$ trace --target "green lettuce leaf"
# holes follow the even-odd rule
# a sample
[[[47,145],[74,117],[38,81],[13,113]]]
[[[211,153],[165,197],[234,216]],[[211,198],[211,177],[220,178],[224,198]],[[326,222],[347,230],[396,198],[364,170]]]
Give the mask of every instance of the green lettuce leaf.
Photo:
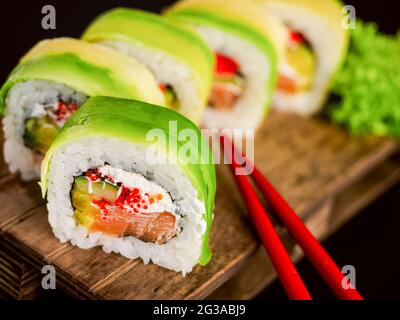
[[[400,139],[400,33],[394,36],[379,33],[377,25],[372,23],[359,22],[355,29],[351,31],[351,41],[348,55],[342,69],[338,73],[333,83],[332,92],[334,96],[338,97],[337,102],[330,103],[326,110],[332,121],[345,127],[352,133],[357,135],[372,134],[380,136],[392,136]]]

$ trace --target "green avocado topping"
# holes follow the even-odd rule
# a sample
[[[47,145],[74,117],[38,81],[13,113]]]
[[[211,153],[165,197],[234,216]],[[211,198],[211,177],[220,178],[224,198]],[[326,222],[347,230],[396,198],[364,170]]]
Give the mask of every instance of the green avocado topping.
[[[25,126],[24,141],[29,148],[42,154],[45,154],[59,129],[55,123],[48,116],[41,118],[31,118],[25,121]]]

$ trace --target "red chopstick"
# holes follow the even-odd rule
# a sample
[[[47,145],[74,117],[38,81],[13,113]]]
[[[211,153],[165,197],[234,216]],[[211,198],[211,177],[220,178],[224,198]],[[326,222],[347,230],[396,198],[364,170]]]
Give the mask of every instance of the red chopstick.
[[[236,162],[233,156],[233,148],[228,148],[224,150],[229,159],[232,159],[232,166],[233,174],[248,209],[250,217],[259,234],[261,239],[282,284],[290,299],[297,300],[312,300],[308,291],[298,273],[292,261],[271,222],[268,215],[246,176],[235,174],[235,169],[240,167]],[[221,145],[224,146],[224,137],[221,135]]]
[[[254,165],[251,175],[252,179],[267,202],[285,226],[293,238],[300,246],[311,262],[321,275],[331,289],[339,299],[348,300],[364,300],[359,292],[354,288],[343,288],[342,283],[344,276],[339,268],[334,261],[293,210],[285,200]],[[236,149],[233,142],[228,138],[225,139],[230,142],[230,147],[234,150],[235,154],[231,159],[235,159],[239,154],[244,160],[245,156],[240,151]],[[223,138],[221,141],[223,146]],[[246,160],[249,165],[248,159]]]

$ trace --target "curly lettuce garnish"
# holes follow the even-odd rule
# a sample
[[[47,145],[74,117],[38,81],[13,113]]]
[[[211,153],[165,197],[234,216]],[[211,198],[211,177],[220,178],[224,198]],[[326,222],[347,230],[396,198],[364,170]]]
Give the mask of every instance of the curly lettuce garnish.
[[[337,102],[331,102],[327,108],[327,113],[334,122],[346,127],[352,133],[357,135],[370,134],[400,138],[400,33],[394,36],[379,33],[376,24],[359,22],[351,34],[351,41],[348,55],[344,65],[335,78],[332,89],[333,97],[337,97]]]

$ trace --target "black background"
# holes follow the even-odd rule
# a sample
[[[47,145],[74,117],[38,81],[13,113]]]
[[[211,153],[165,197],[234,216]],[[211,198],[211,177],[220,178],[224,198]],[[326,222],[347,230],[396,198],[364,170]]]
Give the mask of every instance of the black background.
[[[366,298],[380,299],[385,298],[400,298],[400,280],[399,241],[397,235],[400,223],[400,204],[398,200],[400,189],[399,185],[349,223],[335,235],[326,241],[325,245],[340,265],[353,264],[357,270],[357,287]],[[105,10],[119,6],[127,6],[159,12],[163,8],[175,1],[169,0],[165,1],[143,0],[117,1],[112,0],[102,1],[75,0],[63,1],[38,1],[2,1],[0,11],[0,37],[1,41],[0,66],[0,80],[3,82],[20,57],[38,41],[42,39],[62,36],[79,37],[89,22],[97,15]],[[378,23],[381,31],[389,33],[395,33],[399,27],[400,14],[397,8],[398,1],[374,1],[352,0],[345,3],[355,5],[357,17],[367,21],[374,21]],[[333,297],[307,261],[303,260],[299,265],[299,269],[314,297],[321,298],[329,298]],[[47,4],[55,5],[56,11],[56,30],[43,30],[41,26],[42,15],[41,8]],[[261,294],[257,299],[268,299],[285,298],[285,294],[277,281],[272,286]]]
[[[100,0],[96,1],[82,0],[32,0],[18,1],[2,0],[0,8],[0,21],[1,57],[0,78],[2,82],[23,54],[38,41],[42,39],[62,36],[79,37],[90,21],[100,13],[108,9],[120,6],[127,6],[159,12],[163,8],[174,2],[174,0],[132,0],[128,1],[116,0]],[[377,21],[381,29],[386,32],[393,33],[398,29],[400,13],[396,6],[397,1],[380,1],[350,0],[345,3],[355,5],[357,16],[368,21]],[[45,4],[52,4],[56,9],[56,30],[43,30],[41,26],[42,15],[41,10]]]

